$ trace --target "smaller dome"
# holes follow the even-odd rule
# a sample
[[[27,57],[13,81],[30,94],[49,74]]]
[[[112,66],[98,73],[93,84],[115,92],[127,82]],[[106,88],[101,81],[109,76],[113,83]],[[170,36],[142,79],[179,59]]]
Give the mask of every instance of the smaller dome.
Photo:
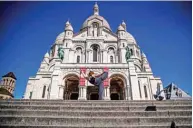
[[[146,54],[145,56],[144,52],[142,52],[142,57],[146,58]]]
[[[49,58],[49,53],[47,52],[44,57],[45,58]]]
[[[70,25],[66,27],[65,28],[66,32],[67,30],[72,31],[73,31],[73,29],[71,25]]]
[[[122,25],[126,26],[126,24],[123,19],[122,24]]]
[[[56,40],[63,40],[65,33],[63,32],[61,33],[57,36]]]
[[[66,26],[70,25],[69,19],[66,23]]]
[[[122,25],[119,25],[118,30],[119,31],[124,31],[125,30]]]
[[[99,8],[97,2],[95,2],[94,8]]]
[[[73,27],[71,25],[69,21],[66,22],[65,30],[73,31]]]

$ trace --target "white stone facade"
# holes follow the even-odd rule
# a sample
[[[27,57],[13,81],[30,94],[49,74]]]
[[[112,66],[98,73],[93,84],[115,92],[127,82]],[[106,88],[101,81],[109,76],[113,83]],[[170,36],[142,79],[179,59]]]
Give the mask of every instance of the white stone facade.
[[[141,52],[140,48],[134,38],[127,30],[124,21],[119,25],[116,33],[112,32],[109,24],[103,17],[99,15],[99,8],[96,3],[94,6],[94,14],[85,20],[82,27],[78,33],[74,34],[72,25],[67,21],[64,32],[63,32],[57,37],[55,42],[51,48],[50,53],[46,53],[38,71],[35,77],[30,77],[27,84],[26,91],[24,95],[24,99],[62,99],[66,100],[71,99],[87,100],[96,99],[97,91],[91,84],[86,81],[84,86],[80,86],[78,81],[76,80],[80,78],[80,67],[87,67],[87,73],[91,70],[97,73],[102,73],[104,67],[109,67],[109,82],[108,86],[104,90],[105,95],[104,99],[107,100],[119,99],[122,100],[153,100],[153,94],[155,94],[158,88],[162,90],[163,88],[162,82],[160,78],[154,77],[150,66],[145,54]],[[126,49],[125,49],[127,45],[131,49],[132,56],[127,64],[125,57]],[[64,51],[64,60],[59,59],[57,50],[60,46]]]

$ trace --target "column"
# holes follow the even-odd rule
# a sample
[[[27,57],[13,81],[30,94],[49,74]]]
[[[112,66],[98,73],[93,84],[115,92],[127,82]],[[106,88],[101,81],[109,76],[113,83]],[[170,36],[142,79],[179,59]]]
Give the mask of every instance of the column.
[[[108,62],[107,59],[108,59],[107,56],[107,50],[104,50],[103,53],[103,63],[107,63]]]
[[[126,50],[123,48],[121,48],[120,51],[121,62],[124,63],[126,63],[125,54],[126,54]]]
[[[129,95],[129,89],[130,91],[130,95],[131,93],[132,97],[131,96],[132,100],[140,100],[140,97],[139,90],[138,86],[135,85],[138,85],[138,81],[137,74],[135,70],[135,68],[133,60],[131,60],[128,62],[129,68],[129,77],[130,83],[128,84],[130,84],[128,92]]]
[[[101,62],[102,64],[104,59],[103,58],[103,53],[104,51],[102,49],[101,54]]]
[[[87,49],[86,54],[87,54],[86,57],[86,63],[89,63],[89,51]]]
[[[86,96],[87,92],[86,86],[79,86],[79,95],[78,100],[87,100]]]
[[[104,100],[110,100],[110,87],[105,87],[104,92]]]
[[[65,48],[64,55],[64,60],[62,60],[66,63],[69,63],[69,48]]]
[[[64,92],[64,88],[65,87],[61,86],[59,88],[59,94],[58,98],[61,99],[63,99]]]
[[[93,61],[92,51],[90,49],[89,54],[89,63],[92,63]]]
[[[59,88],[58,83],[59,79],[60,67],[60,63],[62,62],[60,59],[56,59],[56,61],[54,71],[52,75],[51,81],[50,96],[49,98],[52,99],[58,99]]]
[[[86,89],[85,78],[82,77],[82,75],[80,76],[79,85],[79,95],[78,100],[86,100]],[[85,73],[86,73],[86,69],[87,68],[84,67],[80,68],[81,73],[83,71]]]
[[[65,62],[73,63],[77,61],[74,61],[75,53],[75,51],[71,49],[70,51],[69,49],[69,56],[70,56],[68,61]],[[64,58],[65,58],[67,54],[64,53]]]

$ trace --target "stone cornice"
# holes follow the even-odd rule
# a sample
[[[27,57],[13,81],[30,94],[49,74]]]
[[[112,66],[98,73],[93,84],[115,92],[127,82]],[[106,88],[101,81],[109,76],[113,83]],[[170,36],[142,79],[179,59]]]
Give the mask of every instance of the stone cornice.
[[[78,63],[80,64],[74,63],[64,63],[66,64],[62,64],[61,63],[60,68],[66,69],[71,68],[75,68],[79,69],[80,67],[95,68],[102,68],[106,67],[113,68],[128,69],[128,64],[127,63],[125,64],[119,64],[113,63],[115,64],[105,63],[96,63],[98,64],[94,63],[86,63],[88,64],[82,63]]]
[[[86,43],[86,41],[84,40],[73,40],[73,43]]]
[[[87,37],[86,42],[90,41],[101,42],[101,41],[104,42],[104,39],[100,38],[102,39],[94,38],[88,38]]]
[[[117,43],[117,41],[104,41],[104,43]]]

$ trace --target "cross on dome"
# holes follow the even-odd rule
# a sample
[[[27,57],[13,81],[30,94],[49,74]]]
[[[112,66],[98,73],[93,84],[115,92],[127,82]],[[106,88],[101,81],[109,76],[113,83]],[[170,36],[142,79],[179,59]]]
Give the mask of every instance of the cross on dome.
[[[99,8],[97,2],[95,2],[94,9],[94,15],[99,15]]]

